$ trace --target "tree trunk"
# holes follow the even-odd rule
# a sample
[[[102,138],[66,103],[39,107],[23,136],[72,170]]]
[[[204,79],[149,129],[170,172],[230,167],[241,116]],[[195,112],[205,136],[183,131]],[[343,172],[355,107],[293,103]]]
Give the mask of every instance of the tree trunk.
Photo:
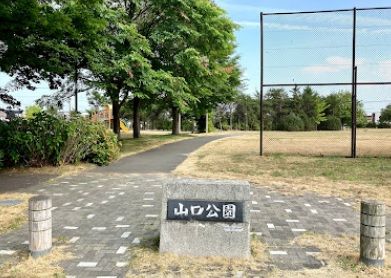
[[[179,135],[181,131],[181,115],[178,108],[176,107],[172,107],[172,115],[173,119],[172,124],[172,135]]]
[[[229,107],[229,120],[230,130],[234,129],[233,128],[233,114],[232,109],[233,108]]]
[[[207,121],[209,121],[208,116],[208,111],[205,116],[205,133],[208,133],[208,130],[209,126],[208,127],[209,122]]]
[[[120,136],[120,118],[119,114],[120,110],[120,105],[117,100],[113,100],[112,102],[112,106],[113,124],[113,130],[116,135],[117,133],[118,139]]]
[[[140,138],[140,98],[136,97],[134,97],[133,102],[133,138]]]
[[[78,76],[79,78],[78,73],[78,69],[77,65],[75,65],[75,69],[74,84],[74,89],[75,105],[75,112],[78,113]]]

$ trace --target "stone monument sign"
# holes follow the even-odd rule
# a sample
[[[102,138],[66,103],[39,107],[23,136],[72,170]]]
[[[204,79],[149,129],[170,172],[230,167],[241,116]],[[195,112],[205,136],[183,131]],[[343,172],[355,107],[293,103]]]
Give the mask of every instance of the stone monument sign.
[[[160,252],[167,252],[182,255],[238,257],[245,258],[250,255],[250,184],[244,181],[180,179],[165,185],[163,189],[160,240]]]

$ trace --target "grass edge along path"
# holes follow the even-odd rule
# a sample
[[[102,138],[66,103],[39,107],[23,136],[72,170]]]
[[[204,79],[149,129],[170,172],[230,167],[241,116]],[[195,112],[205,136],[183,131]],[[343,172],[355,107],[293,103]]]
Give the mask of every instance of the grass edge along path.
[[[0,195],[0,200],[20,200],[23,202],[14,206],[0,206],[0,235],[6,233],[10,231],[19,228],[23,224],[27,222],[28,200],[34,195],[25,193],[5,193]]]
[[[185,133],[179,135],[163,134],[148,134],[144,135],[137,139],[131,138],[121,138],[120,142],[122,143],[121,149],[120,158],[126,157],[157,148],[163,145],[172,143],[184,140],[187,140],[196,137],[196,136]]]
[[[17,256],[14,256],[11,260],[0,266],[0,278],[6,277],[9,278],[24,278],[28,277],[30,278],[53,277],[66,277],[65,273],[63,268],[59,266],[60,262],[74,258],[74,256],[69,250],[69,246],[65,245],[58,241],[54,240],[54,245],[52,249],[49,254],[38,258],[32,258],[27,250],[18,252]]]

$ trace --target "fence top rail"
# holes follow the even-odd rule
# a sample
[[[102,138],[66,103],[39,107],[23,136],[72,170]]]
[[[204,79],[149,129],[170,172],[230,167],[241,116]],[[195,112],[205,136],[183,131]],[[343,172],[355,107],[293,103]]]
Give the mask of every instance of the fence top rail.
[[[264,87],[292,87],[297,86],[301,87],[310,86],[349,86],[353,85],[353,82],[338,82],[334,83],[283,83],[277,84],[279,83],[271,84],[260,84]],[[388,82],[358,82],[354,83],[355,84],[358,85],[391,85],[391,82],[386,81]]]
[[[360,8],[342,9],[326,10],[308,11],[288,12],[277,12],[265,13],[261,12],[261,15],[265,16],[270,15],[286,15],[305,14],[309,14],[324,13],[343,12],[347,12],[356,10],[357,11],[377,10],[391,10],[391,7],[371,7],[369,8]]]

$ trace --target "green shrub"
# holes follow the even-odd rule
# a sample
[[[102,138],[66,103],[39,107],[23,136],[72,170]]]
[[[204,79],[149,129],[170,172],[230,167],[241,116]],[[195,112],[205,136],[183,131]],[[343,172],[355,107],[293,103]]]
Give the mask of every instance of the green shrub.
[[[304,123],[302,119],[294,113],[292,111],[289,115],[285,116],[282,117],[279,124],[279,128],[280,130],[289,131],[303,131],[304,129]]]
[[[94,128],[97,136],[97,141],[92,147],[91,151],[88,157],[90,161],[98,165],[105,165],[119,156],[120,148],[116,135],[112,131],[107,129],[101,124],[95,124]]]
[[[320,123],[322,124],[319,125],[319,129],[324,130],[341,130],[342,124],[341,119],[335,116],[328,116],[326,119],[326,121]]]
[[[63,148],[62,149],[61,157],[62,164],[76,163],[84,160],[92,162],[99,165],[105,165],[114,159],[118,157],[120,148],[119,147],[117,137],[111,130],[106,129],[104,125],[92,122],[88,119],[83,118],[79,116],[75,116],[69,121],[67,129],[68,129],[68,136]]]
[[[64,118],[57,117],[43,112],[35,114],[35,116],[29,122],[33,140],[32,147],[28,148],[28,154],[30,157],[29,165],[39,166],[46,164],[59,165],[61,160],[61,151],[67,138],[67,128],[68,124]]]
[[[384,122],[380,122],[378,125],[378,128],[391,128],[391,123]]]
[[[6,149],[7,136],[9,127],[7,123],[0,121],[0,168],[4,167],[5,163],[5,154],[4,149]]]
[[[50,115],[44,112],[36,114],[32,119],[28,119],[17,118],[8,123],[0,123],[0,145],[5,152],[4,155],[4,165],[9,166],[22,165],[33,166],[54,165],[74,163],[81,161],[90,161],[100,165],[106,164],[117,157],[119,153],[119,148],[116,136],[110,131],[105,128],[102,124],[94,123],[88,119],[77,116],[68,120],[62,117]]]
[[[61,149],[66,139],[66,128],[65,121],[42,112],[35,115],[35,117],[29,120],[20,118],[16,118],[9,123],[5,135],[6,139],[3,143],[5,147],[8,165],[14,165],[42,166],[47,164],[58,165],[60,161],[60,157]]]
[[[368,122],[365,127],[368,128],[377,128],[377,124],[372,122]]]

